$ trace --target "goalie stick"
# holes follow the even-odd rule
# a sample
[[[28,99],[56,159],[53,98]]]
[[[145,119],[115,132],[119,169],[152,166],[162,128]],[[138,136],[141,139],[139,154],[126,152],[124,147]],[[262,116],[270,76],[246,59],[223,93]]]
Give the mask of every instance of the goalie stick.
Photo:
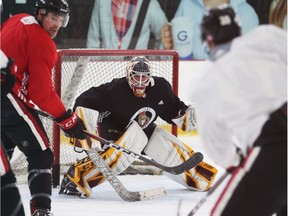
[[[86,149],[85,151],[89,157],[92,161],[98,168],[99,170],[108,181],[122,199],[129,202],[140,201],[148,200],[165,196],[166,192],[165,188],[159,188],[143,191],[136,192],[134,191],[128,191],[125,187],[113,172],[110,168],[101,157],[95,148],[88,151]]]
[[[86,135],[98,141],[103,144],[116,149],[125,153],[137,159],[141,160],[162,170],[170,173],[176,175],[180,174],[186,171],[191,169],[199,164],[203,159],[203,154],[199,152],[197,152],[191,156],[188,160],[185,161],[181,164],[171,167],[165,166],[157,162],[142,155],[140,155],[127,149],[117,145],[114,143],[90,133],[87,131],[83,131]],[[49,114],[44,112],[39,109],[35,110],[41,115],[49,118],[53,120],[55,120],[55,118]]]
[[[159,168],[164,171],[176,175],[180,174],[186,171],[191,169],[196,166],[203,160],[203,156],[201,152],[197,152],[194,154],[187,160],[181,164],[176,166],[170,167],[157,163],[157,162],[142,155],[140,155],[131,151],[103,138],[97,136],[86,131],[84,131],[85,134],[90,137],[94,139],[107,146],[114,148],[127,154],[135,158],[143,161],[149,164]]]
[[[148,200],[165,196],[166,192],[165,188],[160,188],[143,191],[136,192],[132,191],[128,191],[118,178],[114,174],[112,170],[110,168],[101,157],[96,149],[91,148],[88,152],[88,150],[84,150],[91,160],[98,168],[99,170],[108,181],[115,190],[120,197],[125,201],[131,202]],[[38,108],[39,109],[35,109],[38,113],[39,114],[52,120],[55,120],[55,117],[54,117]],[[84,132],[89,134],[89,133],[84,131]]]

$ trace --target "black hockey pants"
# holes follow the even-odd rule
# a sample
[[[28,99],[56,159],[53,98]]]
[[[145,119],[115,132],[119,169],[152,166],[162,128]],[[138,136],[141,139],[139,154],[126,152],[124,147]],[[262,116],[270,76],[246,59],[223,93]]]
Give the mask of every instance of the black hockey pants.
[[[49,145],[50,145],[45,131],[38,115],[34,110],[27,107],[17,96],[8,93],[8,97],[3,97],[1,100],[1,140],[6,150],[14,149],[16,145],[27,157],[29,174],[28,177],[29,187],[33,201],[34,200],[36,208],[40,208],[51,209],[51,202],[50,198],[52,181],[51,176],[51,168],[53,164],[54,157]]]
[[[237,168],[233,173],[231,178],[213,209],[211,215],[232,216],[271,216],[275,213],[279,216],[287,216],[287,103],[285,105],[271,114],[269,120],[265,123],[259,136],[250,150],[241,167]]]

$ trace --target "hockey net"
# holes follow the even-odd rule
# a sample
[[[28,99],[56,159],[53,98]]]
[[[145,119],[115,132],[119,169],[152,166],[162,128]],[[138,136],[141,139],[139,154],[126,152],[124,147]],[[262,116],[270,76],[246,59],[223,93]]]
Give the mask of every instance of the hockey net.
[[[176,51],[168,50],[101,50],[79,49],[58,50],[58,60],[53,71],[53,80],[55,91],[59,94],[67,109],[72,108],[76,97],[84,91],[93,86],[97,86],[110,81],[114,78],[125,77],[125,69],[130,60],[136,56],[144,56],[149,59],[151,66],[153,75],[163,77],[171,83],[174,93],[178,96],[178,55]],[[56,124],[51,120],[47,118],[41,117],[43,123],[50,140],[55,159],[52,173],[54,186],[59,185],[60,175],[66,172],[69,167],[77,160],[87,156],[85,153],[76,153],[73,147],[69,142],[70,139],[64,136]],[[24,155],[20,154],[11,164],[16,176],[27,174],[27,162]],[[137,161],[127,173],[132,172],[136,172],[153,174],[159,172],[152,169],[147,165]],[[177,129],[159,118],[156,122],[158,126],[162,127],[177,135]]]

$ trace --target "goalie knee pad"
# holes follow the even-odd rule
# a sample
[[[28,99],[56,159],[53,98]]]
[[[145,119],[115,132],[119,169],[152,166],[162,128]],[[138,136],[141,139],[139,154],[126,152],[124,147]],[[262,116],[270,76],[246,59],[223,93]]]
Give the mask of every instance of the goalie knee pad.
[[[195,153],[191,147],[182,142],[176,137],[169,133],[163,129],[157,127],[153,133],[144,151],[147,155],[159,163],[161,163],[167,166],[175,166],[181,164],[189,158]],[[181,174],[177,175],[173,175],[169,173],[164,172],[164,174],[173,180],[183,185],[189,189],[194,190],[201,191],[205,191],[209,189],[217,173],[217,169],[209,164],[205,162],[201,162],[199,165]]]
[[[89,159],[91,158],[87,157],[77,162],[71,167],[69,169],[67,175],[70,181],[76,185],[76,189],[84,195],[84,196],[89,197],[92,191],[91,188],[95,187],[105,181],[105,178],[94,163]],[[126,131],[116,142],[117,145],[121,146],[130,150],[136,153],[140,153],[144,148],[147,142],[147,138],[144,132],[136,122],[133,122]],[[101,157],[111,169],[117,175],[121,173],[131,165],[135,160],[135,159],[128,155],[124,153],[113,148],[109,148],[100,153]]]

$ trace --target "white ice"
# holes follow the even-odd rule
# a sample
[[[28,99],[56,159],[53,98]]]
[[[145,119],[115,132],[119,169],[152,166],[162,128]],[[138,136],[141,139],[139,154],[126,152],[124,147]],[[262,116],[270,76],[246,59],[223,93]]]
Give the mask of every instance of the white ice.
[[[177,212],[181,216],[186,216],[201,199],[205,196],[207,192],[201,192],[189,191],[183,186],[171,180],[167,177],[163,175],[128,175],[118,177],[129,191],[140,191],[162,187],[166,187],[167,195],[164,197],[146,201],[128,202],[122,200],[108,182],[105,182],[97,187],[93,188],[93,193],[90,198],[85,199],[65,197],[58,195],[58,189],[53,187],[52,196],[52,211],[55,216],[113,216],[117,215],[130,216],[176,216]],[[180,137],[184,142],[189,143],[194,150],[202,152],[204,155],[204,161],[216,166],[220,169],[215,181],[225,172],[210,160],[203,150],[198,136],[186,137]],[[210,211],[215,203],[219,194],[225,183],[225,181],[207,200],[197,212],[195,216],[208,216]],[[27,184],[18,184],[25,210],[26,215],[30,214],[29,206],[30,194]],[[178,211],[180,199],[182,203]]]

